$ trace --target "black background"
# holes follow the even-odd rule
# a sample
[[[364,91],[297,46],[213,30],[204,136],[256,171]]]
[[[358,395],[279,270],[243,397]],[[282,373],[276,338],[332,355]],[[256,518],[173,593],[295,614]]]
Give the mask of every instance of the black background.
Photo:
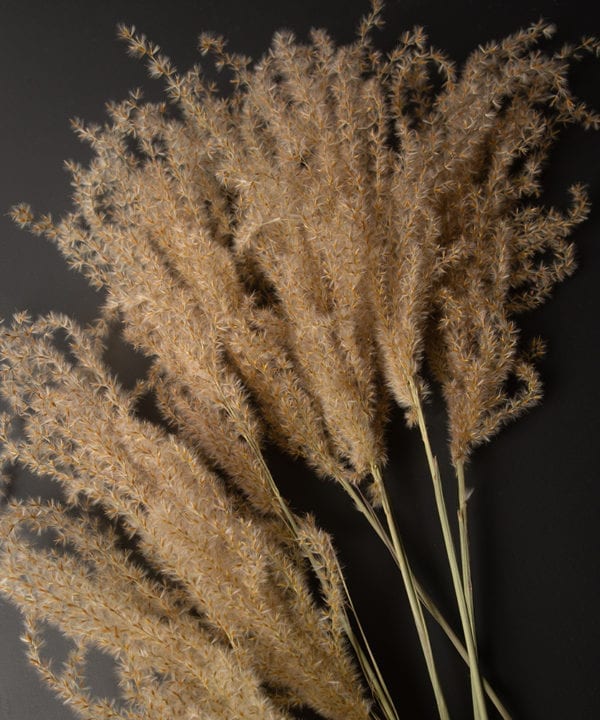
[[[545,178],[548,201],[562,207],[567,203],[566,187],[577,179],[589,183],[594,208],[589,220],[576,232],[579,266],[577,274],[559,287],[548,304],[521,320],[525,335],[542,334],[550,347],[542,369],[547,391],[544,402],[475,454],[468,480],[476,488],[470,504],[476,603],[482,665],[517,720],[590,720],[600,717],[600,644],[598,552],[600,548],[598,462],[598,406],[600,255],[599,135],[570,128],[555,148]],[[159,97],[159,83],[148,80],[141,64],[128,57],[114,30],[118,21],[132,23],[160,45],[182,70],[195,62],[197,33],[209,29],[228,36],[231,48],[258,58],[265,50],[276,28],[293,28],[301,40],[311,26],[326,27],[340,43],[350,41],[367,3],[341,0],[292,2],[267,0],[211,2],[136,0],[117,2],[0,2],[0,92],[0,316],[7,318],[17,309],[65,311],[82,321],[93,319],[99,298],[77,274],[67,270],[57,251],[44,241],[17,230],[3,213],[14,203],[27,200],[38,211],[64,212],[69,206],[68,178],[61,165],[64,158],[86,159],[88,155],[69,130],[69,117],[102,122],[104,100],[123,98],[131,87],[143,86],[149,99]],[[391,563],[342,494],[273,453],[271,461],[286,494],[298,510],[315,509],[322,523],[334,532],[356,601],[403,718],[435,718],[435,711],[403,591]],[[500,37],[542,17],[557,23],[559,41],[575,41],[583,34],[600,32],[597,7],[583,1],[503,2],[388,1],[385,28],[377,37],[381,48],[390,48],[401,31],[421,23],[434,43],[460,62],[480,43]],[[386,476],[400,523],[417,570],[454,625],[458,626],[419,438],[396,418],[389,430],[390,461]],[[43,688],[22,657],[19,614],[3,601],[0,606],[0,720],[67,719],[72,715]],[[469,718],[469,693],[463,668],[441,635],[432,630],[453,719]],[[571,75],[577,92],[599,110],[600,69],[597,62],[583,62]],[[438,453],[445,460],[443,408],[434,401],[427,409]],[[125,382],[137,373],[137,359],[124,348],[115,347],[112,358]],[[110,665],[98,655],[89,681],[98,692],[111,691]],[[39,482],[20,474],[10,488],[17,494],[46,491]]]

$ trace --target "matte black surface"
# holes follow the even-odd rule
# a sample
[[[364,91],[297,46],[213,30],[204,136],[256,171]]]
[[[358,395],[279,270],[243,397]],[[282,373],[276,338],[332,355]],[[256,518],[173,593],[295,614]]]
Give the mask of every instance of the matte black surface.
[[[557,290],[548,304],[522,320],[527,335],[540,334],[548,340],[549,352],[542,369],[547,391],[543,405],[517,422],[475,455],[468,481],[476,487],[471,503],[474,576],[482,665],[518,720],[591,720],[600,717],[600,621],[598,617],[600,535],[598,465],[598,370],[600,366],[600,178],[598,174],[600,136],[574,129],[564,133],[546,174],[549,201],[565,205],[567,185],[580,179],[590,184],[594,212],[576,234],[580,270]],[[87,153],[70,131],[68,121],[74,115],[102,122],[104,100],[123,98],[131,87],[144,86],[150,99],[159,95],[159,83],[148,80],[141,64],[129,58],[114,35],[117,21],[132,23],[161,46],[181,69],[196,61],[196,35],[204,29],[226,34],[233,49],[258,57],[267,48],[273,31],[285,25],[303,37],[310,26],[326,26],[340,42],[349,41],[366,2],[346,1],[272,2],[124,0],[120,2],[21,2],[4,0],[0,5],[0,85],[3,103],[0,112],[0,214],[20,200],[59,215],[68,208],[69,186],[61,161],[70,157],[85,160]],[[362,616],[403,718],[434,719],[435,711],[402,588],[391,564],[338,489],[309,478],[303,470],[274,455],[271,460],[285,491],[298,509],[316,509],[322,522],[334,532]],[[493,2],[389,1],[380,45],[389,48],[399,33],[417,23],[425,26],[433,42],[459,61],[481,42],[501,37],[542,16],[558,24],[559,40],[577,40],[582,34],[599,33],[598,12],[589,1]],[[0,216],[0,317],[26,307],[33,313],[62,310],[85,322],[93,317],[98,297],[79,275],[67,270],[57,251],[44,241],[19,232],[4,215]],[[387,475],[398,516],[418,572],[449,616],[456,620],[428,478],[417,435],[394,422],[389,437],[391,459]],[[18,637],[22,629],[14,608],[0,604],[0,720],[68,719],[72,716],[40,683],[25,663]],[[442,637],[433,631],[453,719],[469,718],[469,696],[464,669]],[[598,110],[600,66],[587,61],[573,72],[574,87]],[[443,409],[435,403],[428,409],[439,454],[445,458]],[[111,670],[100,657],[92,680],[99,693],[111,687]],[[39,493],[40,483],[20,475],[12,488],[17,494]],[[115,362],[129,378],[136,370],[132,355],[115,353]]]

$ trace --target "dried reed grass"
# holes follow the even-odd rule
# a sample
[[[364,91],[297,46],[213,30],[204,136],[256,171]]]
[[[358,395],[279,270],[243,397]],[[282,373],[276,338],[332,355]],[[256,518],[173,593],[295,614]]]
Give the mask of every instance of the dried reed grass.
[[[118,33],[166,87],[166,103],[144,103],[139,92],[108,106],[109,121],[101,128],[74,121],[75,131],[94,151],[88,168],[71,163],[74,210],[57,223],[21,205],[12,210],[15,221],[55,241],[69,263],[107,294],[101,319],[87,329],[58,314],[32,320],[22,313],[2,328],[2,459],[61,483],[61,503],[11,502],[1,516],[0,590],[24,611],[29,658],[60,697],[85,718],[287,718],[304,705],[333,720],[398,716],[357,619],[330,539],[311,519],[296,516],[281,496],[262,455],[267,440],[342,485],[388,548],[401,570],[441,719],[450,717],[430,644],[424,608],[443,626],[471,668],[474,718],[487,718],[486,692],[505,719],[509,714],[479,673],[469,560],[465,466],[473,450],[542,397],[536,360],[542,345],[522,349],[516,317],[542,301],[575,268],[570,233],[587,215],[590,206],[583,185],[572,187],[573,207],[565,214],[539,204],[541,166],[560,127],[572,122],[597,130],[600,117],[571,95],[567,85],[569,63],[587,53],[600,54],[600,43],[592,37],[552,53],[539,48],[555,29],[543,21],[475,51],[460,70],[415,27],[386,55],[375,49],[371,35],[381,22],[381,5],[374,1],[354,43],[340,48],[320,29],[305,44],[280,31],[260,63],[228,52],[221,37],[202,35],[199,48],[232,74],[232,93],[225,99],[204,79],[200,65],[180,74],[154,44],[128,26]],[[383,482],[386,422],[392,399],[404,409],[408,425],[419,427],[428,459],[462,623],[463,644],[414,578]],[[432,384],[439,384],[447,405],[450,450],[458,482],[460,559],[455,549],[439,469],[429,441],[423,406]],[[149,375],[130,391],[121,387],[104,361],[105,343],[117,323],[127,341],[151,359]],[[86,657],[92,645],[104,649],[116,662],[122,697],[118,703],[95,699],[85,686]],[[53,624],[74,644],[61,672],[42,657],[43,623]],[[166,423],[159,426],[139,417],[138,402],[145,392],[154,396]],[[31,532],[55,537],[55,549],[40,547]],[[371,691],[362,686],[356,660]]]

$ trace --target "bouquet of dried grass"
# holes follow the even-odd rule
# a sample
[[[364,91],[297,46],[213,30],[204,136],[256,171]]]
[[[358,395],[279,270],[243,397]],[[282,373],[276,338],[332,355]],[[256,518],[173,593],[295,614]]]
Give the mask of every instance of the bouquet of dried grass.
[[[594,37],[550,54],[539,48],[554,28],[543,21],[475,51],[460,70],[415,27],[387,55],[377,50],[371,38],[382,17],[376,1],[352,44],[337,48],[325,31],[314,31],[308,45],[281,31],[259,63],[227,51],[222,37],[201,35],[199,49],[232,75],[232,92],[223,98],[198,66],[182,74],[142,35],[123,25],[119,35],[166,85],[167,101],[147,104],[136,91],[125,102],[108,104],[109,121],[102,127],[73,123],[95,155],[87,168],[71,163],[74,210],[57,223],[21,204],[12,211],[16,222],[55,241],[70,264],[106,293],[101,318],[85,329],[59,313],[33,319],[21,313],[2,328],[2,459],[61,484],[60,502],[10,501],[1,516],[0,590],[24,612],[29,658],[55,692],[84,718],[292,718],[307,707],[330,720],[399,718],[356,613],[330,536],[309,516],[298,516],[283,498],[264,457],[270,441],[344,489],[391,554],[401,573],[440,718],[450,717],[425,615],[439,623],[469,667],[474,718],[510,714],[479,670],[469,552],[465,466],[474,448],[541,399],[541,385],[535,363],[543,344],[522,347],[516,317],[541,302],[575,268],[569,234],[589,213],[584,186],[571,187],[572,208],[565,214],[539,204],[541,167],[560,127],[573,122],[597,130],[600,117],[572,96],[566,81],[570,62],[600,49]],[[407,424],[418,428],[427,459],[462,627],[454,631],[414,575],[384,483],[386,421],[393,401],[404,410]],[[459,500],[457,549],[423,407],[434,381],[447,406],[449,444]],[[149,359],[149,372],[133,389],[124,389],[106,364],[106,343],[115,330]],[[121,687],[119,699],[99,699],[86,686],[86,661],[93,646],[113,657]],[[72,645],[61,668],[42,652],[45,625],[56,626]],[[161,413],[155,422],[141,416],[139,405],[151,396]]]

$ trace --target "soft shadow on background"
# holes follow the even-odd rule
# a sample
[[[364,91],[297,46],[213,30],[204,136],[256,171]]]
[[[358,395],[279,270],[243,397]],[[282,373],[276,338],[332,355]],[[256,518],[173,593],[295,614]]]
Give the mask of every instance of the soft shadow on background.
[[[600,288],[600,136],[574,129],[564,132],[546,171],[547,201],[565,207],[567,186],[576,180],[589,183],[593,208],[590,218],[575,234],[580,268],[575,276],[559,286],[549,304],[521,319],[526,336],[543,335],[550,348],[541,370],[547,387],[544,403],[475,454],[469,482],[476,488],[471,501],[474,582],[483,668],[518,720],[585,720],[600,717],[600,623],[597,612],[600,549],[598,461],[600,337],[598,319]],[[4,214],[14,202],[27,201],[38,211],[59,215],[69,207],[69,184],[61,161],[90,157],[69,130],[69,117],[102,122],[104,100],[124,98],[131,87],[144,86],[148,100],[160,97],[160,83],[147,79],[143,65],[129,58],[116,38],[116,23],[135,24],[184,70],[197,60],[196,37],[206,29],[227,35],[231,49],[258,57],[267,49],[272,33],[282,27],[293,28],[302,39],[311,26],[326,27],[339,42],[349,42],[367,3],[341,0],[293,2],[267,0],[210,2],[137,0],[93,3],[60,0],[52,3],[3,1],[0,30],[2,107],[0,111],[0,316],[7,318],[16,310],[66,312],[83,322],[93,319],[100,298],[79,275],[67,269],[57,251],[49,243],[17,230]],[[296,510],[314,511],[324,526],[333,532],[359,611],[403,718],[435,718],[435,712],[424,667],[399,578],[367,526],[339,490],[310,476],[307,470],[272,451],[270,459],[276,477]],[[557,23],[559,41],[576,41],[582,34],[600,33],[599,12],[584,1],[498,2],[410,0],[387,3],[386,26],[378,37],[380,48],[390,48],[401,31],[423,24],[433,42],[458,62],[479,44],[500,37],[542,17]],[[428,478],[416,432],[405,429],[398,415],[389,430],[390,460],[385,477],[417,572],[458,628]],[[21,629],[18,613],[2,601],[0,611],[0,720],[67,720],[73,716],[41,684],[25,662],[19,639]],[[468,718],[470,701],[464,669],[442,636],[433,635],[454,718]],[[600,109],[600,62],[585,62],[572,73],[573,88],[596,109]],[[110,356],[119,375],[128,384],[143,368],[143,361],[116,341]],[[445,460],[444,408],[434,400],[427,409],[438,454]],[[9,491],[17,495],[47,493],[44,483],[15,472]],[[98,693],[111,692],[111,669],[99,654],[91,681]],[[60,654],[60,638],[49,644]]]

